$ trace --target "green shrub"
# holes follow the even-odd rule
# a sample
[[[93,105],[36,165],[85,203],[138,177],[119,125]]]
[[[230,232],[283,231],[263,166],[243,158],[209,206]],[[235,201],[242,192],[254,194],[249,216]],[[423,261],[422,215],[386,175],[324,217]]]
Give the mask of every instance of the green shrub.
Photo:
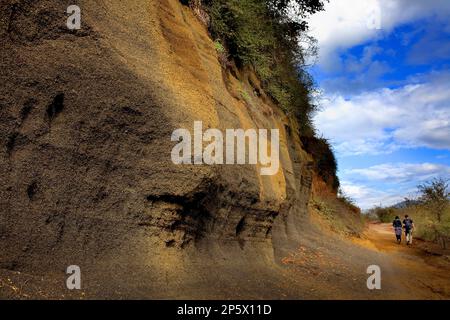
[[[215,48],[218,54],[218,56],[219,60],[223,67],[227,67],[229,64],[228,54],[226,49],[219,40],[216,40],[214,43]]]
[[[328,141],[315,137],[315,132],[311,117],[318,107],[313,103],[312,95],[315,90],[315,85],[312,78],[305,69],[305,62],[309,55],[313,55],[317,53],[314,39],[306,35],[307,25],[305,18],[309,15],[322,10],[324,0],[203,0],[203,7],[209,15],[210,29],[222,65],[226,66],[228,58],[236,62],[238,67],[244,66],[253,68],[260,80],[264,90],[284,111],[288,115],[296,119],[302,139],[308,152],[313,156],[316,171],[336,192],[339,187],[339,181],[336,175],[337,166],[335,157]],[[250,97],[245,91],[241,90],[241,95],[248,102]],[[299,44],[309,42],[309,48],[304,48]],[[197,3],[201,0],[191,0]]]
[[[450,194],[448,181],[442,178],[436,178],[417,187],[420,193],[420,200],[426,208],[428,208],[430,212],[434,213],[437,221],[440,223],[445,212],[449,205],[449,200]]]
[[[394,208],[388,207],[376,207],[372,209],[371,209],[368,214],[372,216],[376,216],[380,222],[387,223],[388,223],[392,222],[397,214]]]
[[[218,53],[220,54],[224,54],[226,51],[224,47],[219,40],[216,40],[214,43],[215,48]]]
[[[307,52],[299,45],[299,38],[307,28],[305,21],[297,21],[292,17],[303,17],[323,9],[322,0],[296,0],[297,6],[297,15],[293,15],[289,8],[290,1],[270,0],[208,0],[203,2],[210,17],[210,30],[214,38],[219,39],[224,44],[232,58],[241,66],[252,66],[261,80],[264,89],[275,102],[288,114],[297,118],[303,134],[312,132],[311,117],[315,107],[310,96],[313,90],[313,81],[303,67]]]
[[[252,102],[251,101],[251,98],[247,91],[243,88],[240,88],[239,91],[240,94],[243,99],[248,103]]]

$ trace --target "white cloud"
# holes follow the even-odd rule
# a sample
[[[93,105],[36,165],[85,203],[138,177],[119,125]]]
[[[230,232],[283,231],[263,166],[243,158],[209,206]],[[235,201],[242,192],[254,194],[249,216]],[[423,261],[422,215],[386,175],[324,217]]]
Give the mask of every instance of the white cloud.
[[[392,183],[407,183],[411,182],[416,184],[422,181],[430,180],[435,177],[441,176],[445,177],[450,175],[450,167],[441,164],[425,163],[397,163],[395,164],[389,163],[372,166],[368,168],[346,170],[345,175],[359,175],[371,181],[380,181]]]
[[[380,205],[385,206],[393,205],[404,200],[404,195],[400,192],[391,190],[387,191],[382,191],[362,185],[358,184],[348,181],[342,181],[341,184],[341,188],[346,195],[355,200],[359,207],[364,210]]]
[[[343,172],[341,176],[342,180],[341,187],[345,194],[351,197],[363,209],[371,208],[378,205],[385,206],[392,205],[404,200],[405,197],[413,198],[417,196],[417,185],[436,177],[450,177],[450,166],[440,164],[426,163],[385,163],[366,168],[348,169]]]
[[[322,68],[327,71],[335,71],[342,67],[338,52],[377,38],[381,35],[388,33],[397,26],[423,18],[434,16],[439,17],[444,17],[450,13],[450,1],[446,0],[354,0],[333,0],[325,5],[325,11],[316,14],[311,17],[309,22],[311,35],[315,37],[318,41],[320,52],[319,63]],[[376,19],[379,11],[380,30],[373,28],[374,16]]]
[[[402,148],[428,147],[434,149],[450,150],[450,71],[429,73],[400,80],[383,76],[395,71],[395,63],[387,63],[389,57],[399,59],[394,49],[380,48],[378,41],[391,34],[394,29],[405,24],[414,23],[412,30],[394,34],[401,45],[411,47],[404,61],[413,64],[429,64],[448,57],[449,47],[442,32],[450,32],[450,0],[331,0],[326,6],[325,11],[312,16],[309,23],[312,35],[318,40],[319,52],[319,69],[326,78],[320,81],[325,92],[321,103],[322,109],[315,117],[316,126],[320,133],[331,140],[339,158],[350,155],[386,154]],[[450,166],[427,163],[384,163],[365,168],[342,170],[339,174],[343,191],[355,200],[361,208],[366,209],[378,205],[392,205],[415,193],[417,184],[436,176],[450,176]],[[375,29],[371,24],[378,11],[381,30]],[[347,50],[363,44],[362,53]],[[356,158],[348,158],[351,163]]]
[[[322,103],[322,109],[315,117],[316,126],[325,137],[330,138],[339,155],[373,154],[388,153],[403,147],[418,147],[423,146],[438,149],[450,149],[450,73],[440,73],[431,75],[425,80],[396,89],[383,89],[371,92],[366,92],[346,99],[341,95],[326,96]]]

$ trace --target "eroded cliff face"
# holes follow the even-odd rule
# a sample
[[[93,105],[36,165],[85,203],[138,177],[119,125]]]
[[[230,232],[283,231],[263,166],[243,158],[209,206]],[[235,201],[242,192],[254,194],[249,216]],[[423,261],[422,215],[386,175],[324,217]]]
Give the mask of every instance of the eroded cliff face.
[[[291,280],[283,275],[281,258],[294,248],[309,227],[307,209],[311,185],[311,158],[303,151],[295,126],[265,95],[256,77],[249,70],[225,69],[220,64],[215,47],[205,27],[192,11],[177,0],[143,1],[78,1],[82,11],[82,29],[73,33],[65,27],[66,1],[3,1],[0,8],[1,65],[0,110],[0,181],[0,268],[44,277],[35,285],[51,291],[50,297],[64,294],[65,267],[74,264],[79,265],[83,273],[83,292],[92,297],[135,297],[156,298],[179,297],[277,297],[282,291],[285,297],[300,297],[298,287],[287,291],[283,284]],[[182,128],[192,129],[194,121],[202,121],[204,128],[260,128],[280,130],[280,169],[275,176],[262,176],[256,165],[174,165],[169,157],[174,143],[170,138],[174,129]]]

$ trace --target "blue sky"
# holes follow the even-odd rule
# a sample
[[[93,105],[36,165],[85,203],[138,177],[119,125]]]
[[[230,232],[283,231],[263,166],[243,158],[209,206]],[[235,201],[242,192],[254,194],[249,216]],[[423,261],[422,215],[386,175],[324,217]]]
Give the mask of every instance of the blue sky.
[[[415,195],[417,185],[434,177],[450,177],[450,0],[332,0],[326,6],[326,10],[310,18],[311,35],[318,40],[319,56],[315,65],[310,70],[322,91],[318,98],[321,108],[314,118],[318,132],[331,141],[337,155],[342,189],[364,209],[380,204],[389,205]]]

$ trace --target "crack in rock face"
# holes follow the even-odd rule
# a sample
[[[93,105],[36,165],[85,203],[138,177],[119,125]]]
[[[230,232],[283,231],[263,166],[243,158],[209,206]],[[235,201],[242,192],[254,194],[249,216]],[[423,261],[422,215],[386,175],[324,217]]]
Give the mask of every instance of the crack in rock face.
[[[54,97],[52,102],[48,105],[46,112],[48,118],[50,122],[52,121],[63,111],[64,107],[64,93],[59,93]]]

